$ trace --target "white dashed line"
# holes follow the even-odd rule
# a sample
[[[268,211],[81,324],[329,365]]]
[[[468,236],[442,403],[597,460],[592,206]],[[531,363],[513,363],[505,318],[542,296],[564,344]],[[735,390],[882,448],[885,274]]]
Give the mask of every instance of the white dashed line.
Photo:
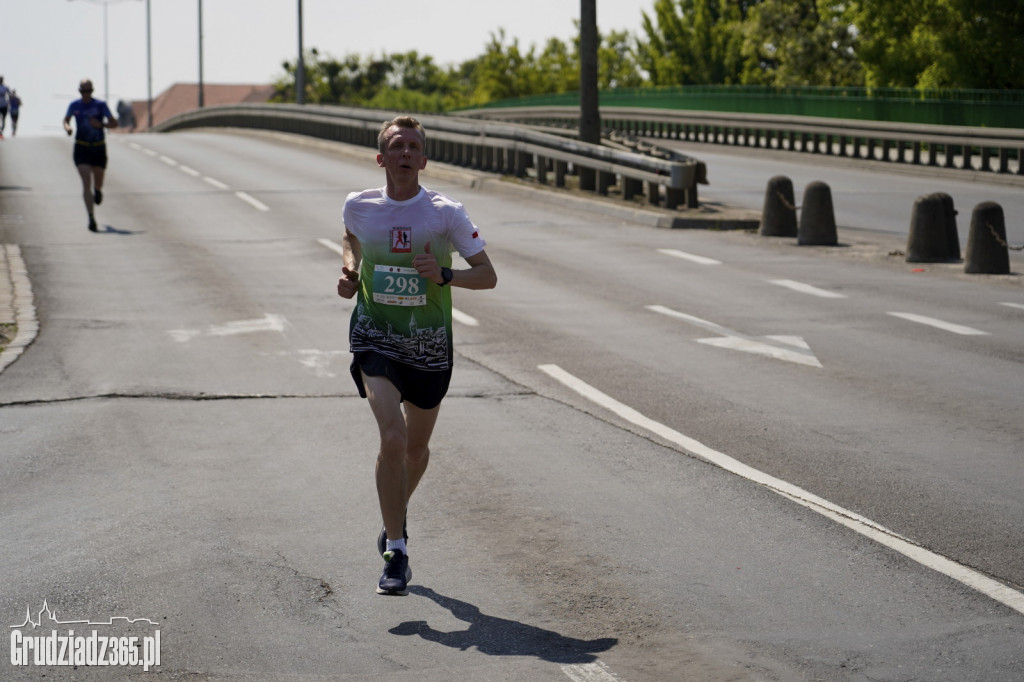
[[[199,177],[201,174],[201,172],[190,167],[183,165],[179,165],[179,170],[191,176],[195,177]]]
[[[1024,309],[1024,304],[1020,303],[1010,302],[1001,302],[1000,305],[1011,307],[1013,308]]]
[[[946,331],[962,335],[988,335],[988,332],[981,331],[973,328],[948,322],[934,318],[911,313],[897,312],[891,311],[887,314],[913,322],[930,326]]]
[[[797,281],[784,279],[778,280],[769,280],[770,283],[780,286],[785,287],[797,292],[817,296],[823,298],[837,299],[846,297],[845,295],[835,292],[823,289]]]
[[[980,573],[928,550],[867,518],[839,506],[785,481],[761,472],[643,415],[594,388],[557,366],[540,364],[539,369],[588,400],[609,410],[621,418],[678,446],[685,451],[725,470],[763,486],[811,510],[821,514],[929,568],[960,582],[1017,611],[1024,614],[1024,594]]]
[[[204,176],[203,180],[209,184],[219,189],[224,190],[228,190],[229,186],[215,179],[208,176]]]
[[[247,193],[242,191],[236,191],[235,194],[238,198],[244,201],[260,211],[269,211],[270,208],[258,200]]]
[[[453,319],[464,325],[475,327],[480,325],[477,319],[469,315],[458,310],[453,307],[452,312]]]
[[[164,163],[171,166],[176,166],[178,165],[177,161],[171,158],[164,155],[159,155],[159,159]]]
[[[703,265],[720,265],[722,262],[718,260],[673,249],[658,249],[659,253],[686,260]]]
[[[322,238],[317,240],[320,244],[333,251],[340,255],[344,255],[343,247],[335,242],[328,239]]]

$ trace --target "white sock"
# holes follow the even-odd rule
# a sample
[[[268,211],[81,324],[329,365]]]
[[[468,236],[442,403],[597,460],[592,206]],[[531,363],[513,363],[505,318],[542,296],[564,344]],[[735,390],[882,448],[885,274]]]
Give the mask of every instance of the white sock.
[[[399,550],[406,555],[408,554],[405,540],[403,539],[394,540],[388,539],[386,545],[386,550],[389,551]]]

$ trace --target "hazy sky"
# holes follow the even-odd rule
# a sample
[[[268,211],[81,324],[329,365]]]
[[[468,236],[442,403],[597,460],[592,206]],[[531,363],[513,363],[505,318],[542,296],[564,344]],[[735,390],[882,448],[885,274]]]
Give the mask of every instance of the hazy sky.
[[[141,100],[147,97],[146,48],[146,0],[110,0],[105,8],[102,0],[0,0],[0,75],[23,99],[19,135],[57,134],[68,103],[77,97],[78,80],[92,78],[98,98],[106,98],[113,112],[119,99]],[[490,0],[303,0],[304,46],[339,58],[352,52],[363,56],[416,50],[445,66],[478,56],[493,33],[503,28],[509,38],[518,38],[522,47],[541,46],[550,36],[571,41],[580,8],[580,0],[516,0],[507,3]],[[298,48],[298,0],[203,0],[203,76],[206,83],[268,83],[283,74],[282,62],[296,59]],[[149,0],[151,18],[152,91],[154,97],[174,83],[198,81],[198,0]],[[597,0],[599,30],[639,32],[643,11],[650,12],[655,0]],[[104,79],[104,61],[108,64],[109,82]],[[107,18],[107,41],[104,37],[104,13]]]

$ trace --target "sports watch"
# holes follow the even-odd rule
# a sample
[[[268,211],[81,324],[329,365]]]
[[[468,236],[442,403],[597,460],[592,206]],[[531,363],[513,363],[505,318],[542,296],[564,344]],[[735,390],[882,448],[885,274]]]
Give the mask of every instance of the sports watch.
[[[442,267],[441,272],[443,281],[438,286],[446,286],[452,281],[453,277],[453,273],[451,269],[447,267]]]

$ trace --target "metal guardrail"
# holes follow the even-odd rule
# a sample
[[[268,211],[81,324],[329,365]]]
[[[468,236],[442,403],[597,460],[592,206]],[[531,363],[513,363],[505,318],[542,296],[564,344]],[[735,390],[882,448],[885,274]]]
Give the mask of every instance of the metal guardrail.
[[[547,185],[552,176],[556,186],[565,187],[569,178],[586,169],[594,171],[594,189],[598,194],[609,195],[614,186],[625,201],[632,201],[645,194],[648,204],[676,208],[683,204],[692,208],[698,205],[697,185],[705,176],[704,164],[691,158],[666,158],[582,142],[520,125],[459,117],[418,115],[426,130],[427,157],[433,160],[489,172],[508,174]],[[211,107],[193,110],[168,119],[153,128],[156,133],[198,127],[237,127],[293,133],[375,148],[381,123],[395,116],[397,112],[316,105],[254,104]]]
[[[1021,176],[1024,172],[1024,130],[1007,128],[987,128],[880,122],[844,119],[621,107],[601,107],[602,126],[607,130],[644,138],[680,140],[831,155],[850,158]],[[574,128],[578,126],[579,109],[571,106],[537,106],[485,109],[462,111],[459,115],[553,127]]]

